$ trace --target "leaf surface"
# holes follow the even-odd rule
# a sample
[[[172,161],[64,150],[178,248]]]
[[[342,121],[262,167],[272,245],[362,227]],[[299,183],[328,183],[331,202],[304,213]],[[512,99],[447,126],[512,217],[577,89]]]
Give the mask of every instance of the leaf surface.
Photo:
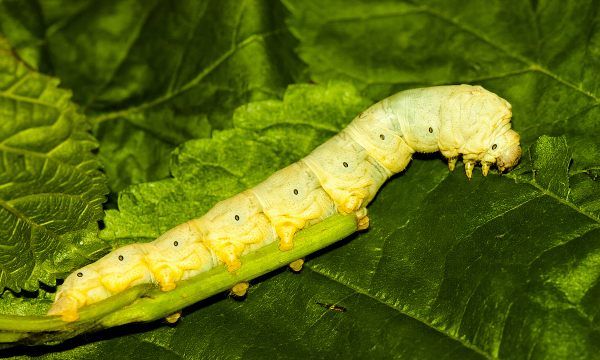
[[[266,0],[188,0],[182,1],[150,0],[71,1],[6,0],[0,6],[0,28],[14,44],[22,55],[45,71],[59,77],[65,86],[72,89],[76,101],[83,105],[95,124],[95,134],[101,143],[100,154],[112,191],[119,191],[128,184],[160,179],[168,176],[168,160],[170,152],[178,145],[189,139],[210,137],[212,128],[222,129],[230,126],[231,113],[236,107],[249,101],[280,96],[286,85],[298,77],[302,67],[292,51],[294,42],[283,24],[283,6],[277,2]]]
[[[551,2],[486,2],[430,1],[418,3],[383,1],[285,1],[290,29],[300,42],[298,50],[317,86],[291,86],[282,101],[253,101],[234,112],[233,129],[214,133],[213,139],[188,140],[173,153],[170,169],[173,178],[131,186],[120,194],[119,211],[109,210],[102,237],[115,246],[135,241],[149,241],[174,224],[202,214],[216,202],[259,182],[274,171],[303,156],[375,100],[407,87],[463,82],[478,83],[512,102],[515,128],[521,134],[525,151],[521,164],[508,175],[482,177],[478,170],[469,183],[460,167],[452,174],[438,157],[420,157],[385,186],[369,208],[372,228],[308,259],[302,274],[292,274],[284,270],[255,282],[244,302],[217,296],[185,311],[181,322],[172,328],[158,324],[109,331],[79,342],[75,348],[14,350],[13,355],[45,353],[47,357],[124,357],[143,354],[178,359],[215,358],[313,357],[336,358],[545,358],[584,359],[598,357],[600,306],[600,155],[597,82],[598,66],[597,4],[591,1]],[[335,311],[318,303],[340,306],[346,311]],[[353,84],[328,83],[341,78]]]
[[[40,282],[52,285],[57,277],[97,257],[98,253],[106,249],[106,244],[97,238],[98,227],[97,222],[103,215],[102,205],[106,193],[105,178],[98,169],[100,165],[91,151],[99,145],[89,133],[89,124],[70,100],[71,93],[57,87],[58,80],[33,72],[13,56],[10,48],[4,39],[0,38],[0,135],[0,251],[0,291],[7,288],[17,291],[23,289],[31,291],[37,290]]]

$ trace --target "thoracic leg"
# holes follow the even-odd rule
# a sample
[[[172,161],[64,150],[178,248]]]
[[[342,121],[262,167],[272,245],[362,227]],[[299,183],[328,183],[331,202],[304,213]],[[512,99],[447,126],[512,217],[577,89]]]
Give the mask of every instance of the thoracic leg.
[[[448,167],[450,171],[454,171],[457,161],[457,157],[451,157],[449,158],[448,159]]]
[[[471,160],[465,160],[464,163],[465,167],[465,171],[466,175],[468,177],[469,181],[472,177],[473,170],[475,166],[475,161]]]
[[[483,176],[487,176],[489,172],[490,166],[491,164],[487,162],[482,162],[482,172]]]

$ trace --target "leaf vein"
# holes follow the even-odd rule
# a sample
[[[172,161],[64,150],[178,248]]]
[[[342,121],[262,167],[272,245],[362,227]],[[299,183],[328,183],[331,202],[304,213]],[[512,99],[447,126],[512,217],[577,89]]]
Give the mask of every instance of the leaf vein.
[[[112,120],[121,117],[125,117],[133,113],[139,112],[144,110],[161,104],[177,96],[198,85],[203,79],[209,75],[232,56],[234,55],[237,50],[241,49],[250,44],[259,40],[276,34],[282,31],[282,29],[251,35],[228,50],[202,71],[194,78],[184,85],[175,91],[167,93],[153,100],[143,104],[112,112],[102,114],[92,118],[93,123],[100,123],[108,120]]]
[[[319,271],[317,268],[313,268],[309,262],[305,267],[318,274],[332,281],[345,286],[354,291],[371,299],[387,306],[395,310],[405,316],[412,319],[445,336],[460,343],[467,348],[483,356],[488,359],[493,359],[492,356],[476,346],[441,329],[437,328],[423,319],[402,309],[395,304],[391,303],[372,294],[367,290],[355,285],[345,282],[341,282],[340,279],[336,279],[326,272]]]

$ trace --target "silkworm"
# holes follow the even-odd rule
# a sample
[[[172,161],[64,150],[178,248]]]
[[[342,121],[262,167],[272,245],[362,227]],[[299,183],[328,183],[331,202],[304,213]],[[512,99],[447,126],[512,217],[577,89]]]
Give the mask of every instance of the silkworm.
[[[483,176],[487,176],[491,166],[495,164],[500,173],[516,165],[521,155],[519,135],[511,128],[511,106],[507,101],[479,86],[455,85],[408,90],[400,92],[377,103],[362,112],[342,131],[315,149],[303,159],[275,173],[257,186],[218,203],[203,216],[179,225],[163,234],[153,242],[129,245],[115,250],[94,263],[77,270],[67,277],[57,293],[49,314],[61,316],[66,322],[78,319],[78,309],[111,296],[139,283],[156,283],[164,292],[174,289],[180,281],[222,264],[234,272],[242,266],[240,256],[277,240],[282,251],[292,249],[296,232],[336,213],[356,215],[359,229],[365,229],[370,225],[366,207],[386,180],[406,167],[415,152],[440,152],[448,161],[448,168],[453,171],[459,155],[463,158],[466,175],[470,180],[476,162],[481,162]]]

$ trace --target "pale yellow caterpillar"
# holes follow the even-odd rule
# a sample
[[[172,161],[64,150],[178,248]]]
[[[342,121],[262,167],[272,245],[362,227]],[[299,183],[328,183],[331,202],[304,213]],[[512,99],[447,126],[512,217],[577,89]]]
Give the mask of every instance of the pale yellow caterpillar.
[[[78,319],[78,309],[85,305],[97,302],[137,284],[154,282],[165,291],[175,289],[178,281],[189,278],[220,264],[225,264],[230,272],[241,267],[240,256],[277,240],[281,250],[292,249],[294,235],[301,229],[321,221],[337,212],[356,215],[360,230],[369,226],[366,207],[386,180],[406,167],[415,152],[441,152],[448,160],[448,167],[453,171],[458,156],[462,154],[467,177],[471,178],[475,163],[481,162],[483,175],[487,175],[491,165],[496,164],[500,172],[517,164],[521,154],[519,136],[511,127],[511,107],[508,102],[479,86],[459,85],[416,89],[400,92],[375,104],[357,116],[346,128],[299,161],[275,173],[258,185],[217,204],[203,216],[177,226],[150,243],[134,244],[117,249],[99,260],[69,275],[59,290],[49,314],[61,316],[66,322]]]

